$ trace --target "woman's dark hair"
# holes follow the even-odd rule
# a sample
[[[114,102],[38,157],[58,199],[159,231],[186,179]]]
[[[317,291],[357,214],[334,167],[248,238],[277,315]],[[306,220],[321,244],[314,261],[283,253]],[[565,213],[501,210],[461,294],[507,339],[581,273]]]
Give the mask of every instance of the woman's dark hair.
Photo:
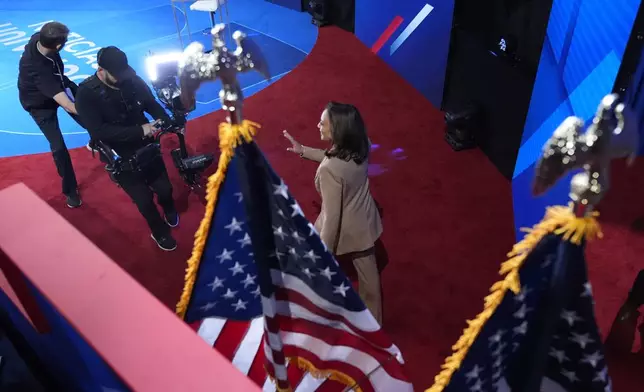
[[[57,22],[48,22],[41,28],[39,40],[41,45],[46,48],[55,50],[58,45],[64,45],[67,41],[69,33],[68,27],[61,23]]]
[[[325,154],[329,157],[335,157],[347,161],[353,160],[356,164],[361,164],[367,160],[370,148],[370,143],[367,134],[364,122],[357,108],[352,105],[335,102],[331,102],[325,106],[330,122],[333,145]]]

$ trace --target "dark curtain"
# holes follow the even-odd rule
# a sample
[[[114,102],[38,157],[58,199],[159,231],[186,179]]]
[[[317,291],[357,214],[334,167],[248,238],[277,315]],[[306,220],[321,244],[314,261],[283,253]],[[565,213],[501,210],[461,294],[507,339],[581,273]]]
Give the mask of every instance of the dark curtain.
[[[355,30],[355,0],[302,0],[304,9],[309,10],[312,3],[313,4],[324,4],[325,13],[324,18],[324,23],[334,25],[353,33]]]
[[[328,0],[330,11],[330,23],[352,33],[355,31],[355,0]]]

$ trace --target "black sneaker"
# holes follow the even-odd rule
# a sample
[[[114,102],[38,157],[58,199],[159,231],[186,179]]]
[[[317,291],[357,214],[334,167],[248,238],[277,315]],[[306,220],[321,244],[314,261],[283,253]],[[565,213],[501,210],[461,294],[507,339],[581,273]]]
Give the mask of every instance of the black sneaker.
[[[176,249],[177,247],[177,243],[175,239],[171,236],[169,235],[157,238],[152,234],[151,233],[151,238],[156,242],[160,249],[164,250],[165,251],[172,251]]]
[[[93,153],[97,153],[99,152],[94,146],[92,142],[91,141],[86,144],[86,149],[91,152]]]
[[[164,215],[165,220],[168,225],[173,228],[178,226],[179,222],[179,216],[177,212],[176,211],[172,211],[170,212],[165,212]]]
[[[106,164],[105,167],[105,169],[108,174],[111,181],[116,184],[120,186],[117,181],[115,173],[114,168],[112,165]]]
[[[82,205],[82,201],[78,193],[77,192],[69,195],[66,195],[66,203],[69,208],[77,208],[81,206]]]

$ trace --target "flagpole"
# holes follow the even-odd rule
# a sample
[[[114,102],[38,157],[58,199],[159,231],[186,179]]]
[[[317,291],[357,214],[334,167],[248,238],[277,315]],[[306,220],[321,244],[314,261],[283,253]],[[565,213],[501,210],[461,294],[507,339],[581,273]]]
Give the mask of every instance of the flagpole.
[[[191,106],[196,100],[196,93],[202,83],[219,79],[222,83],[222,88],[219,93],[223,108],[227,113],[226,123],[220,124],[220,138],[229,141],[235,149],[234,155],[243,199],[249,220],[248,224],[254,256],[257,267],[265,324],[265,341],[273,351],[273,364],[277,389],[284,392],[293,390],[286,376],[286,360],[282,351],[283,346],[279,333],[272,333],[267,337],[275,313],[274,286],[272,281],[270,268],[272,260],[269,253],[276,248],[271,224],[270,193],[266,186],[268,173],[262,172],[258,163],[264,158],[252,139],[257,125],[243,119],[243,93],[237,78],[238,73],[257,71],[270,81],[267,64],[258,46],[246,39],[246,35],[238,30],[231,36],[238,46],[234,51],[227,48],[223,34],[226,27],[223,23],[212,28],[212,51],[206,53],[202,44],[193,41],[185,50],[179,65],[179,77],[181,88],[181,99],[184,105]]]
[[[512,386],[521,386],[521,392],[540,392],[543,376],[546,372],[550,347],[561,313],[569,302],[571,298],[566,298],[567,285],[570,280],[568,274],[571,269],[568,263],[572,260],[580,260],[570,253],[584,249],[563,240],[557,251],[557,257],[553,264],[552,275],[549,288],[545,289],[543,294],[546,298],[542,297],[545,304],[544,316],[534,321],[531,325],[529,334],[540,338],[532,339],[524,339],[533,343],[523,345],[519,354],[514,362],[521,365],[507,373],[513,375],[512,379],[508,379],[508,384]],[[531,362],[530,366],[525,365]]]
[[[237,31],[231,35],[237,46],[234,51],[227,48],[223,35],[226,28],[226,24],[218,24],[211,29],[212,39],[212,50],[206,54],[203,44],[196,42],[191,43],[185,50],[179,65],[179,77],[181,88],[181,100],[186,107],[190,107],[196,102],[196,93],[202,83],[214,81],[218,79],[223,83],[219,95],[223,109],[228,112],[227,121],[229,125],[242,125],[243,92],[237,78],[238,74],[246,72],[257,71],[269,81],[270,77],[267,63],[260,49],[253,41],[247,40],[244,33]]]
[[[276,306],[274,297],[275,287],[272,280],[270,267],[272,262],[268,250],[276,249],[271,222],[270,194],[265,186],[267,173],[262,173],[259,169],[264,165],[258,165],[263,157],[261,153],[254,142],[240,144],[237,150],[238,159],[236,161],[240,186],[249,221],[249,232],[258,275],[265,323],[265,342],[273,352],[274,380],[278,391],[284,392],[293,390],[288,379],[279,379],[277,375],[278,371],[277,367],[281,366],[286,370],[286,359],[283,355],[282,349],[283,345],[279,333],[270,334],[274,339],[270,339],[267,335],[270,331],[270,325],[275,323],[274,316]],[[222,103],[222,109],[228,113],[226,119],[231,126],[229,131],[234,132],[236,127],[242,127],[244,123],[243,112],[243,92],[236,77],[228,80],[222,79],[223,88],[220,92],[220,99]],[[221,54],[225,47],[225,43],[219,34],[213,34],[213,48],[217,48]],[[242,41],[245,36],[239,32],[234,32],[233,39],[238,42],[238,47],[242,48]],[[270,343],[278,345],[279,349],[274,348]],[[223,26],[219,26],[219,31],[223,30]]]
[[[597,112],[586,132],[582,133],[584,124],[583,120],[575,117],[569,117],[556,129],[553,135],[543,148],[543,153],[536,167],[535,180],[533,184],[533,193],[538,196],[544,193],[561,178],[572,170],[583,169],[571,178],[569,194],[574,215],[579,218],[590,218],[596,206],[609,190],[610,163],[612,159],[634,154],[637,148],[636,138],[626,132],[625,107],[616,94],[611,94],[604,97],[598,106]],[[546,369],[551,342],[562,311],[572,298],[565,298],[566,288],[570,281],[569,273],[571,269],[570,262],[582,260],[585,245],[582,238],[580,247],[564,240],[557,250],[557,257],[554,263],[549,288],[543,291],[548,294],[545,315],[534,323],[530,333],[541,338],[533,340],[533,345],[523,347],[521,356],[531,359],[532,366],[525,366],[526,361],[516,361],[523,364],[522,368],[510,373],[515,375],[514,380],[508,380],[510,385],[522,385],[523,392],[539,392]]]

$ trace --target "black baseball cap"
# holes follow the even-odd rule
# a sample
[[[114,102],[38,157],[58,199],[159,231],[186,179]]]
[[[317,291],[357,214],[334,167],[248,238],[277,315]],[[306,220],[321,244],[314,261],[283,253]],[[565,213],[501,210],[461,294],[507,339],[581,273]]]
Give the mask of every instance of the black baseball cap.
[[[126,54],[118,48],[114,46],[109,46],[99,50],[97,57],[98,66],[109,72],[116,80],[120,81],[132,79],[137,73],[129,66]]]

